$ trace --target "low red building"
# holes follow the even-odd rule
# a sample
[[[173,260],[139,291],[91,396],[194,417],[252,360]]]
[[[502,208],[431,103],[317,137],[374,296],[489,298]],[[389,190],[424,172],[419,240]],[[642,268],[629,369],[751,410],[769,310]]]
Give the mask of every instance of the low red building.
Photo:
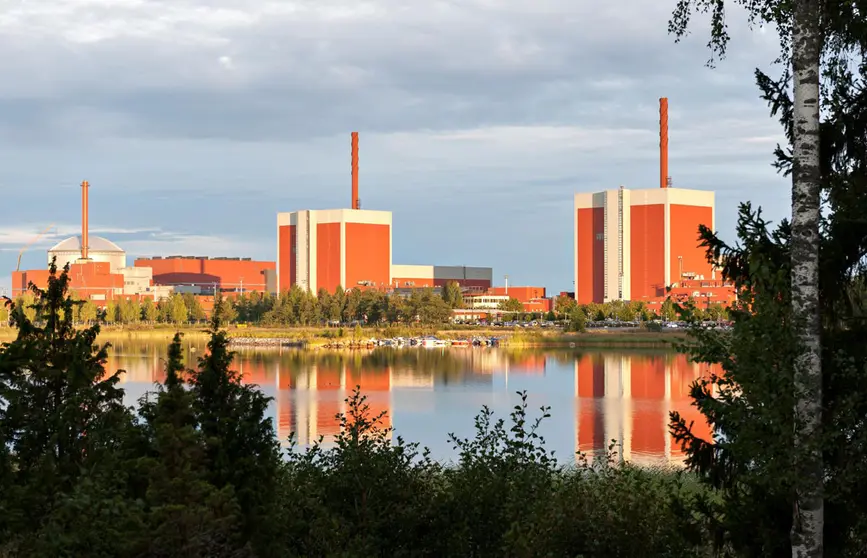
[[[156,299],[160,291],[142,292],[134,295],[124,294],[125,278],[124,273],[112,273],[109,262],[90,261],[79,263],[71,263],[68,274],[69,280],[69,291],[84,299],[91,300],[98,306],[104,306],[110,301],[125,298],[131,298],[138,299],[147,298]],[[16,271],[12,272],[12,298],[22,295],[27,292],[30,283],[41,289],[46,289],[48,285],[49,272],[46,268],[36,270]]]
[[[140,258],[135,260],[135,267],[150,267],[153,271],[153,282],[157,285],[198,288],[202,292],[213,292],[215,287],[221,290],[238,291],[254,291],[263,292],[276,290],[276,263],[272,261],[256,261],[249,258],[216,258],[185,256],[171,256],[167,257]],[[274,286],[268,283],[275,282]]]

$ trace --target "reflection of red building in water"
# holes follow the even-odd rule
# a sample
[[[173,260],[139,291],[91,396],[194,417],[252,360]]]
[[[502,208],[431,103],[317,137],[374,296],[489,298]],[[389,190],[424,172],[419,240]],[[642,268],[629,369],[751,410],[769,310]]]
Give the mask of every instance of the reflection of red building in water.
[[[668,432],[669,411],[678,411],[688,424],[694,420],[693,432],[707,440],[710,436],[710,428],[696,408],[692,406],[689,389],[692,382],[708,372],[708,365],[690,363],[685,355],[665,355],[593,354],[584,356],[575,363],[576,407],[576,450],[587,454],[606,449],[611,440],[617,440],[617,450],[626,459],[638,462],[681,462],[684,454]]]
[[[341,430],[338,414],[349,412],[344,400],[349,397],[356,386],[360,386],[361,394],[367,397],[365,404],[369,407],[368,414],[369,420],[385,412],[379,424],[383,428],[392,427],[391,406],[391,369],[369,371],[354,363],[341,363],[332,365],[312,365],[292,375],[288,387],[282,384],[279,394],[279,413],[278,434],[281,440],[285,440],[293,430],[296,434],[297,442],[302,445],[314,442],[322,435],[327,443]]]

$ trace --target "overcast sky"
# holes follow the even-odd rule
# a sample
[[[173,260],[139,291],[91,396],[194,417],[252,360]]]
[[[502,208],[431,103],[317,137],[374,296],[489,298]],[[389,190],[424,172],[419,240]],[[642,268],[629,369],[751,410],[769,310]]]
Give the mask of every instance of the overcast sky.
[[[698,19],[691,37],[677,45],[666,30],[673,1],[636,0],[453,0],[426,2],[409,0],[0,0],[0,191],[3,197],[0,225],[0,290],[8,286],[20,247],[52,222],[57,229],[23,255],[22,269],[44,266],[47,246],[79,231],[81,179],[91,181],[91,229],[123,246],[131,256],[180,254],[276,259],[276,212],[347,207],[350,200],[350,131],[360,132],[360,196],[364,208],[393,211],[394,263],[492,266],[498,285],[508,273],[512,284],[544,285],[552,292],[572,289],[572,194],[618,187],[658,187],[658,97],[670,97],[670,172],[676,187],[716,190],[718,229],[731,238],[738,203],[750,199],[776,221],[788,214],[789,184],[770,167],[772,150],[782,133],[758,96],[752,72],[774,60],[777,45],[774,33],[748,29],[740,13],[731,16],[732,45],[727,60],[708,70],[707,25]]]

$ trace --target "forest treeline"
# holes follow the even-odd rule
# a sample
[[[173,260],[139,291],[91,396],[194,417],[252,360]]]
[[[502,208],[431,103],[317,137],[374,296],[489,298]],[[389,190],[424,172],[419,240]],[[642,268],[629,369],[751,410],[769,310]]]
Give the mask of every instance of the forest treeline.
[[[460,286],[451,282],[440,294],[429,288],[415,290],[409,296],[391,295],[377,291],[343,290],[339,288],[333,294],[323,289],[316,295],[296,286],[281,294],[250,292],[220,299],[220,311],[226,324],[242,323],[273,327],[298,326],[320,326],[331,322],[371,324],[402,324],[419,323],[427,325],[444,324],[452,318],[451,309],[463,307]],[[642,302],[613,301],[606,303],[577,304],[573,298],[557,296],[551,313],[524,312],[522,304],[514,298],[500,304],[506,319],[531,320],[567,320],[573,330],[582,331],[588,322],[609,320],[628,321],[677,320],[676,305],[669,301],[664,302],[659,312],[655,312]],[[176,294],[157,302],[149,299],[108,301],[102,318],[106,324],[139,325],[169,324],[176,325],[205,323],[208,317],[199,297],[190,293]],[[91,300],[82,300],[73,290],[72,297],[83,302],[72,309],[75,324],[95,324],[100,310]],[[722,305],[712,304],[695,310],[701,319],[712,320],[726,319],[728,314]],[[16,298],[16,302],[33,320],[33,294],[28,292]],[[0,309],[0,320],[8,320],[8,314]]]
[[[709,549],[706,522],[693,511],[706,490],[688,474],[641,469],[616,462],[615,456],[567,467],[560,466],[536,430],[549,411],[529,412],[525,394],[509,418],[497,418],[484,407],[476,418],[476,436],[466,439],[449,436],[459,458],[450,466],[432,461],[423,450],[394,436],[379,415],[373,416],[357,388],[349,398],[334,445],[282,450],[267,410],[269,399],[232,370],[232,357],[219,312],[212,319],[208,351],[194,363],[183,363],[180,333],[167,350],[165,381],[131,408],[124,405],[121,371],[105,370],[108,346],[95,344],[100,326],[75,327],[71,318],[79,303],[67,294],[67,274],[53,269],[46,292],[33,288],[32,321],[20,306],[11,307],[18,337],[0,348],[0,546],[0,556],[222,557],[349,556],[700,556]]]

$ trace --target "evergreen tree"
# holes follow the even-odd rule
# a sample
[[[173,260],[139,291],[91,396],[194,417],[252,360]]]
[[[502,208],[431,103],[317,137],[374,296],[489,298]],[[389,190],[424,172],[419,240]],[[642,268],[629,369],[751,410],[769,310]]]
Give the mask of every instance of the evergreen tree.
[[[145,419],[151,439],[151,456],[146,459],[149,481],[146,497],[148,511],[146,536],[139,543],[140,551],[148,556],[183,556],[201,558],[224,556],[241,556],[249,553],[240,540],[237,527],[240,520],[238,507],[230,485],[218,490],[209,483],[203,438],[197,427],[193,394],[184,388],[181,334],[176,333],[168,351],[165,382],[159,389],[155,402],[145,396],[140,403],[141,415]]]
[[[0,540],[9,542],[5,550],[13,554],[36,555],[103,555],[115,554],[125,542],[117,539],[100,539],[113,530],[134,521],[134,513],[124,502],[126,472],[122,452],[132,430],[132,416],[122,403],[123,391],[117,387],[120,372],[108,375],[104,369],[108,345],[95,346],[99,325],[77,330],[72,321],[74,305],[81,304],[68,296],[68,266],[58,275],[54,261],[50,264],[47,290],[31,286],[38,325],[22,311],[13,312],[13,323],[18,329],[18,337],[0,349],[0,436]]]
[[[257,556],[279,556],[277,484],[281,466],[280,451],[271,419],[265,417],[271,399],[262,394],[255,385],[242,385],[240,376],[230,368],[233,358],[227,334],[222,328],[221,301],[218,295],[211,323],[208,353],[199,359],[198,369],[191,376],[192,393],[195,399],[194,407],[197,419],[204,441],[204,449],[209,471],[209,481],[217,488],[233,487],[241,512],[241,539],[250,542]]]

